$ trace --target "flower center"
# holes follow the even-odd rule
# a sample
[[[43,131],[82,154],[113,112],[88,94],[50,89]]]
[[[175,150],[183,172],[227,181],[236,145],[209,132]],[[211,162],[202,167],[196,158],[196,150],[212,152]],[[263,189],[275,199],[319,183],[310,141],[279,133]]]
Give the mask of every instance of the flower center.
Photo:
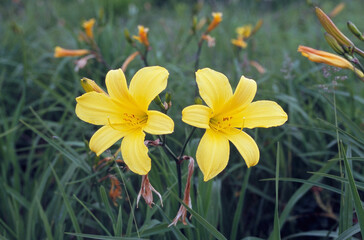
[[[130,127],[137,127],[143,125],[145,125],[147,121],[148,117],[147,115],[142,116],[138,116],[132,113],[123,113],[122,116],[122,120],[123,120],[122,124],[124,124]]]
[[[231,116],[223,116],[221,117],[214,117],[210,119],[210,127],[215,130],[218,131],[219,131],[232,127],[232,121],[233,117]]]

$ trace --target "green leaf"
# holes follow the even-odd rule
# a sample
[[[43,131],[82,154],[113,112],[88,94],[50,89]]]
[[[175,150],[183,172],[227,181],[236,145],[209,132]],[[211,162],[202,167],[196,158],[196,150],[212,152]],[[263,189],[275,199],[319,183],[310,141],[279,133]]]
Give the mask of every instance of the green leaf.
[[[76,232],[77,233],[81,233],[80,227],[79,226],[78,221],[71,205],[63,187],[57,175],[52,166],[50,166],[56,181],[59,189],[63,198],[67,211],[71,219],[71,221]],[[80,240],[81,239],[80,236],[76,237]]]
[[[350,188],[354,202],[355,209],[357,214],[358,220],[360,226],[362,239],[364,239],[364,211],[355,182],[351,170],[350,165],[347,159],[346,160],[346,156],[344,153],[344,159],[345,169]],[[343,150],[344,151],[342,144],[341,143],[341,147]]]
[[[170,190],[171,195],[175,197],[191,214],[205,229],[217,239],[220,240],[226,240],[225,236],[220,233],[217,229],[208,222],[200,215],[195,211],[187,206],[174,192]]]

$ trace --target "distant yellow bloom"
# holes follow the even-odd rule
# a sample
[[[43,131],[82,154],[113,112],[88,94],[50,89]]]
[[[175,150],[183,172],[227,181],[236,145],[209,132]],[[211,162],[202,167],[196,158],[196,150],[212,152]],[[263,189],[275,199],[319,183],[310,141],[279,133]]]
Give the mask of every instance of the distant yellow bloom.
[[[63,57],[67,57],[72,56],[70,57],[77,56],[82,56],[88,54],[90,51],[86,49],[79,49],[75,50],[65,49],[58,46],[56,46],[54,52],[54,57],[56,58]]]
[[[208,106],[200,105],[194,105],[184,108],[182,112],[182,121],[195,127],[207,129],[205,133],[201,139],[196,152],[196,159],[200,168],[204,175],[204,181],[207,181],[219,174],[227,165],[229,157],[229,141],[233,143],[244,159],[248,167],[258,164],[260,152],[256,143],[243,129],[248,128],[262,127],[267,128],[284,124],[288,119],[287,115],[281,107],[276,102],[263,100],[252,102],[257,90],[257,85],[255,81],[242,76],[234,94],[226,76],[209,68],[196,71],[196,80],[201,98],[205,101]]]
[[[82,120],[89,123],[102,126],[91,138],[89,143],[90,149],[99,155],[119,140],[122,139],[121,146],[121,153],[124,161],[130,170],[140,175],[145,175],[151,170],[151,160],[148,155],[148,148],[144,145],[145,132],[157,135],[173,133],[174,123],[172,119],[166,115],[158,111],[148,109],[150,103],[158,94],[166,88],[167,84],[168,72],[165,68],[156,66],[143,68],[136,73],[132,79],[128,89],[126,80],[122,69],[112,70],[107,73],[105,82],[109,95],[94,91],[88,92],[77,98],[76,115]]]
[[[138,28],[139,32],[139,36],[133,36],[133,38],[137,40],[141,43],[147,47],[149,46],[148,35],[148,33],[149,29],[144,27],[145,26],[139,25]]]
[[[246,25],[241,27],[236,28],[237,37],[236,39],[232,39],[231,42],[232,44],[241,48],[245,48],[247,47],[247,43],[246,40],[251,36],[252,32],[252,26],[250,25]]]
[[[238,36],[245,38],[245,39],[250,37],[252,32],[252,27],[249,23],[249,25],[247,25],[240,27],[236,28],[236,32]]]
[[[238,47],[242,48],[246,48],[247,46],[247,42],[243,40],[245,39],[242,38],[238,38],[236,39],[232,39],[231,42],[232,44]]]
[[[206,31],[207,33],[211,31],[219,25],[219,24],[222,20],[222,15],[224,15],[220,12],[214,12],[212,13],[213,19],[209,25]]]
[[[93,27],[95,23],[95,19],[93,18],[89,19],[91,20],[86,21],[83,23],[83,27],[87,36],[91,39],[95,38],[94,37],[93,32]]]

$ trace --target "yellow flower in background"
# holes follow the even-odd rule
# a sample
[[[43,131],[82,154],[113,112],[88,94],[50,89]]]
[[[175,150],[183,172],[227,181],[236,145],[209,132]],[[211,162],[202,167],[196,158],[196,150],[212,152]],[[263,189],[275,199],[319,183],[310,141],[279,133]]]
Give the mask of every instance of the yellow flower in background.
[[[144,27],[145,26],[139,25],[138,28],[139,32],[139,36],[133,36],[133,38],[137,40],[141,43],[147,47],[149,46],[148,35],[148,33],[149,29]]]
[[[237,39],[232,39],[231,42],[234,45],[241,48],[245,48],[247,47],[247,43],[246,40],[251,37],[253,33],[252,26],[252,25],[248,24],[250,25],[246,25],[236,28]],[[255,28],[254,29],[255,31]]]
[[[252,32],[252,26],[250,25],[244,25],[246,26],[238,27],[236,30],[236,34],[237,32],[238,37],[241,37],[245,39],[250,37]]]
[[[319,63],[324,63],[333,66],[341,68],[349,69],[355,72],[360,78],[364,78],[364,74],[358,69],[353,66],[349,61],[342,57],[328,52],[318,50],[308,47],[300,45],[298,48],[298,52],[301,52],[302,55],[306,57],[311,61]]]
[[[70,57],[77,56],[82,56],[87,54],[91,52],[90,51],[86,49],[79,49],[75,50],[65,49],[61,47],[57,46],[56,45],[54,52],[54,57],[56,58],[63,57],[67,57],[72,56]]]
[[[93,27],[95,23],[95,19],[93,18],[89,20],[84,22],[83,25],[82,25],[84,29],[87,36],[91,39],[95,38],[94,37],[93,32]]]
[[[257,90],[257,85],[255,81],[242,76],[234,94],[226,76],[209,68],[196,71],[196,80],[201,98],[206,102],[207,106],[201,105],[191,105],[182,110],[182,121],[195,127],[207,129],[201,140],[196,151],[196,159],[200,168],[204,175],[204,181],[207,181],[219,174],[227,165],[229,157],[229,141],[233,143],[244,159],[248,167],[254,166],[258,163],[260,154],[257,144],[248,134],[243,131],[243,128],[267,127],[279,126],[285,123],[288,119],[287,115],[281,107],[276,103],[272,101],[260,101],[252,102]]]
[[[148,155],[148,148],[144,145],[145,133],[143,132],[156,135],[173,133],[174,123],[172,119],[166,115],[158,111],[148,110],[149,105],[156,96],[165,89],[167,85],[168,71],[164,68],[157,66],[143,68],[136,73],[132,79],[128,88],[124,74],[121,69],[112,70],[107,73],[105,80],[108,94],[106,94],[94,91],[88,92],[77,98],[76,115],[82,120],[89,123],[103,126],[91,137],[90,144],[90,149],[95,152],[98,156],[120,139],[122,139],[121,146],[121,153],[124,161],[131,171],[141,175],[145,175],[151,170],[151,160]]]
[[[222,20],[222,15],[224,15],[220,12],[214,12],[212,13],[213,19],[209,25],[206,31],[207,33],[211,31],[219,25],[219,24]]]

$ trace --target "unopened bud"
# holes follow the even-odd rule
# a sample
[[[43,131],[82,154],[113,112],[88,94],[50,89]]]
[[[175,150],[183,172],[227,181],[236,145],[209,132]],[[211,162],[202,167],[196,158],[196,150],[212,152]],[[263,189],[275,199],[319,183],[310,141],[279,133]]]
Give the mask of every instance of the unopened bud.
[[[94,92],[102,93],[106,94],[106,92],[98,86],[95,82],[95,81],[92,80],[87,78],[82,78],[81,81],[81,85],[85,91],[86,92],[91,92],[96,91]]]
[[[352,55],[354,48],[354,44],[339,30],[333,22],[320,8],[316,7],[316,14],[321,24],[326,31],[335,38],[338,43],[343,47],[345,51],[351,55]]]
[[[337,53],[341,55],[342,55],[346,52],[344,50],[336,40],[333,36],[327,33],[325,33],[324,36],[326,40],[332,49]]]
[[[356,37],[362,41],[364,41],[364,37],[362,32],[360,32],[360,31],[356,26],[355,24],[350,21],[349,22],[348,20],[347,25],[349,29]]]
[[[128,30],[129,29],[124,29],[124,34],[126,39],[128,43],[133,44],[133,39],[132,39]]]
[[[195,34],[196,32],[198,20],[196,16],[193,17],[192,29],[192,33]]]
[[[165,99],[167,103],[170,103],[171,101],[172,96],[168,91],[165,95]]]
[[[158,94],[154,99],[154,101],[160,108],[160,109],[164,111],[165,109],[165,107],[162,102]]]
[[[202,101],[201,97],[195,97],[194,102],[196,104],[202,104]]]

